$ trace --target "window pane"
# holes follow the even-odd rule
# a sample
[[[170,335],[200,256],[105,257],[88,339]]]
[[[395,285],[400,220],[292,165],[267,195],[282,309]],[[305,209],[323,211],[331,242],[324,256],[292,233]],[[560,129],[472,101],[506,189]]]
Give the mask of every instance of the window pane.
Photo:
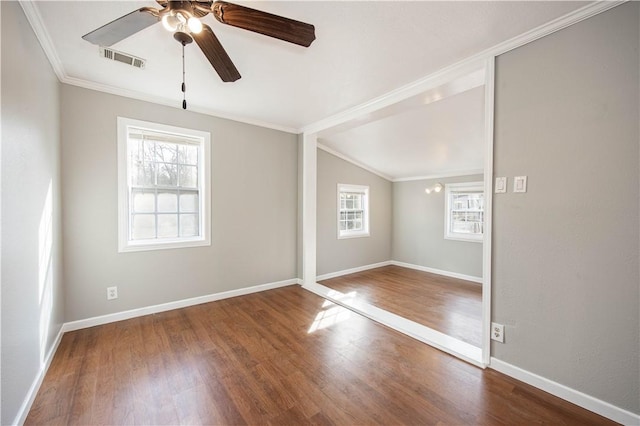
[[[158,162],[177,163],[177,145],[175,144],[160,142],[155,142],[155,161]]]
[[[181,193],[180,196],[180,212],[197,212],[199,208],[198,197],[197,193]]]
[[[456,233],[470,233],[471,231],[470,226],[474,225],[472,223],[462,222],[454,222],[452,227],[452,231]]]
[[[155,237],[155,215],[151,214],[135,214],[132,218],[131,240],[151,239]]]
[[[132,181],[132,185],[137,186],[153,186],[155,183],[155,168],[153,163],[146,162],[142,162],[142,160],[133,160],[132,158],[131,170],[130,172]]]
[[[169,192],[158,192],[158,212],[177,212],[177,194]]]
[[[357,209],[361,209],[361,197],[359,196],[355,196],[354,199],[354,208]]]
[[[457,211],[452,213],[452,220],[456,222],[459,221],[464,221],[465,219],[465,212],[464,212]]]
[[[197,165],[198,159],[198,147],[194,145],[178,145],[178,162],[182,164],[186,164]]]
[[[158,216],[158,238],[177,237],[178,235],[178,221],[177,214],[163,214]]]
[[[354,207],[354,202],[353,198],[349,195],[346,200],[346,208],[349,209],[353,209]]]
[[[133,211],[137,213],[146,212],[155,212],[155,193],[150,191],[140,190],[132,190],[132,195]]]
[[[478,212],[470,212],[466,213],[466,219],[467,221],[480,222],[482,221],[482,213]]]
[[[197,236],[198,234],[199,223],[198,222],[198,214],[181,214],[180,217],[180,237],[186,237]]]
[[[143,146],[143,156],[144,162],[148,162],[150,163],[155,161],[155,143],[150,141],[144,141],[142,142]]]
[[[158,169],[157,184],[161,186],[177,186],[177,166],[172,164],[158,163]]]
[[[180,186],[185,187],[189,187],[193,188],[197,187],[197,166],[191,166],[179,165],[180,177]]]
[[[340,229],[342,231],[346,230],[346,221],[341,220],[339,223]]]
[[[141,140],[129,139],[127,146],[128,152],[128,156],[130,163],[131,171],[131,175],[135,177],[138,173],[138,169],[141,169],[144,161],[143,152],[143,145]]]

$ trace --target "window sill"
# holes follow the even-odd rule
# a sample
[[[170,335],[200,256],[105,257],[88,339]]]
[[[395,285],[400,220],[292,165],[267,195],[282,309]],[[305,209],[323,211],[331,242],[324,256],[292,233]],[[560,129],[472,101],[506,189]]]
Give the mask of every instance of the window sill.
[[[469,242],[482,243],[483,241],[483,236],[477,236],[455,235],[445,235],[444,239],[448,240],[457,241]]]
[[[359,238],[368,237],[370,236],[369,232],[360,232],[356,233],[352,233],[340,235],[340,233],[337,238],[340,239],[344,239]]]
[[[120,253],[144,251],[149,251],[169,249],[174,249],[198,247],[211,246],[211,243],[209,239],[199,238],[198,239],[188,240],[171,240],[163,242],[128,242],[125,244],[121,244],[118,251]]]

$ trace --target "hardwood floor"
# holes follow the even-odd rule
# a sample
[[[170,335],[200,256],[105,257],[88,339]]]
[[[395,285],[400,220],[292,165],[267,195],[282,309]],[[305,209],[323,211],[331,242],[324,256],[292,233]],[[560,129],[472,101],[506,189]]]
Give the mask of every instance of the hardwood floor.
[[[386,266],[339,277],[320,281],[325,286],[343,293],[356,292],[358,299],[471,344],[480,348],[482,342],[482,286],[478,283],[457,279],[397,266]]]
[[[71,332],[65,334],[26,421],[27,425],[38,424],[272,424],[276,425],[321,424],[474,424],[611,424],[606,419],[494,371],[482,370],[331,303],[297,286],[278,289]]]

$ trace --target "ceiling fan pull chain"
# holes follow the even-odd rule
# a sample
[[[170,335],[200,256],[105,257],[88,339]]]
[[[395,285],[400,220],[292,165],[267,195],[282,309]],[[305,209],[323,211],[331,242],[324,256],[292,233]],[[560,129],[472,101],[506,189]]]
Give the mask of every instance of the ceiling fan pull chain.
[[[185,44],[186,43],[182,42],[182,73],[182,78],[183,76],[181,89],[183,93],[183,101],[182,105],[183,109],[187,110],[186,95],[185,74],[185,57],[184,53],[185,49]]]

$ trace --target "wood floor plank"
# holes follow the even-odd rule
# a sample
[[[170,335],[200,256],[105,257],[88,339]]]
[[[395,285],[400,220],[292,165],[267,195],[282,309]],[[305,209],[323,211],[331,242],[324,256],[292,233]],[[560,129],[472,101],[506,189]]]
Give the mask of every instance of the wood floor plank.
[[[290,287],[229,299],[72,332],[65,334],[27,418],[26,424],[210,424],[225,425],[248,424],[307,424],[330,425],[375,424],[558,424],[562,425],[613,424],[603,418],[492,370],[484,371],[327,301],[297,286]]]
[[[357,299],[398,315],[476,346],[481,347],[482,331],[482,286],[477,283],[397,266],[391,265],[319,281],[322,285],[346,294],[353,293]]]

